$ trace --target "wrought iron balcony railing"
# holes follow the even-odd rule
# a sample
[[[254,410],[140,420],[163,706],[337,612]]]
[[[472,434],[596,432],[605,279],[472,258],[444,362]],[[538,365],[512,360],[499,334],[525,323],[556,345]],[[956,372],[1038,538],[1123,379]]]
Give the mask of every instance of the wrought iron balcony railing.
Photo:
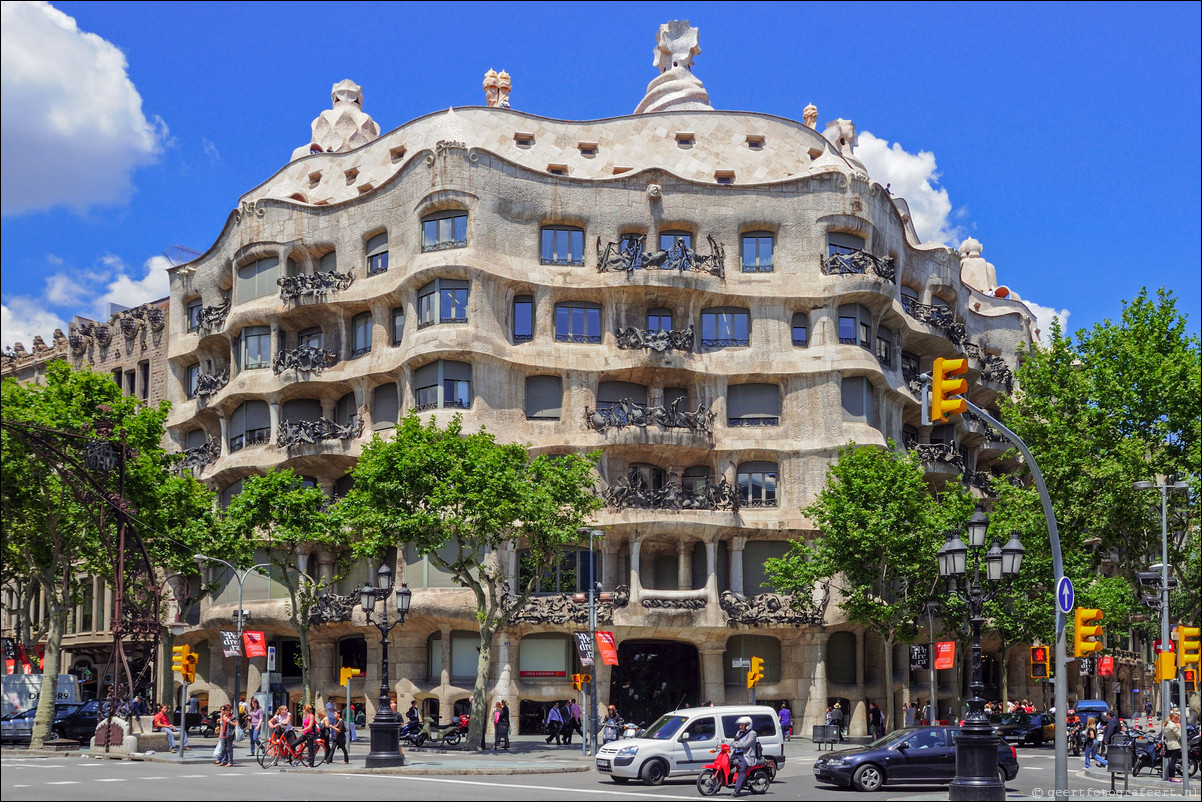
[[[645,237],[641,236],[621,243],[611,242],[602,247],[601,238],[597,238],[598,272],[626,272],[628,276],[637,270],[674,270],[682,273],[687,271],[707,273],[724,279],[724,247],[711,236],[707,236],[710,251],[709,255],[702,255],[687,246],[683,239],[677,239],[671,248],[663,250],[646,250]]]
[[[691,324],[684,330],[646,330],[635,327],[620,329],[616,332],[616,341],[619,349],[626,350],[646,349],[660,353],[671,350],[690,352],[694,351],[695,335],[695,326]]]
[[[354,281],[353,273],[339,273],[335,271],[309,273],[277,278],[277,283],[280,288],[281,300],[287,301],[302,297],[323,298],[329,291],[345,291]]]
[[[866,252],[857,250],[850,253],[830,255],[823,255],[821,259],[821,269],[824,274],[831,275],[864,274],[871,272],[881,278],[891,282],[895,281],[896,273],[895,261],[892,257],[879,258]]]
[[[910,437],[905,437],[904,441],[907,448],[915,452],[923,463],[941,464],[950,466],[963,473],[965,466],[963,456],[955,446],[944,443],[917,443]]]
[[[628,397],[601,409],[593,410],[586,407],[585,413],[586,427],[603,434],[609,429],[620,429],[630,426],[644,428],[653,424],[665,428],[682,428],[698,434],[712,434],[715,412],[707,411],[704,404],[698,404],[696,411],[690,412],[681,408],[684,399],[678,398],[667,405],[650,407],[635,403]]]
[[[364,420],[355,414],[347,424],[340,424],[330,419],[322,417],[312,421],[305,420],[297,421],[282,420],[279,425],[277,436],[277,447],[286,448],[304,443],[311,444],[329,440],[350,440],[361,436],[364,426]]]
[[[228,364],[219,370],[212,373],[199,372],[196,377],[195,392],[196,397],[205,398],[214,395],[227,385],[230,377],[230,370]]]
[[[320,374],[326,369],[337,363],[338,359],[337,353],[332,350],[319,348],[309,345],[302,345],[295,349],[282,351],[273,358],[271,365],[273,372],[277,375],[289,369],[295,369],[300,374]]]
[[[209,435],[203,445],[183,450],[183,458],[174,465],[177,474],[189,470],[197,474],[201,472],[205,466],[215,461],[220,455],[221,450],[219,439]]]
[[[933,326],[943,331],[954,344],[959,345],[964,342],[966,335],[965,324],[956,322],[951,308],[945,305],[934,306],[921,303],[914,299],[907,296],[902,296],[902,305],[907,314],[915,319]]]
[[[197,314],[196,327],[199,335],[203,337],[216,332],[222,328],[231,308],[231,300],[227,298],[220,304],[202,307]]]
[[[740,504],[737,490],[723,478],[716,485],[708,480],[700,487],[690,488],[675,480],[667,482],[661,489],[651,488],[641,474],[636,473],[633,478],[624,476],[604,491],[602,497],[608,507],[620,509],[701,510],[739,510]]]

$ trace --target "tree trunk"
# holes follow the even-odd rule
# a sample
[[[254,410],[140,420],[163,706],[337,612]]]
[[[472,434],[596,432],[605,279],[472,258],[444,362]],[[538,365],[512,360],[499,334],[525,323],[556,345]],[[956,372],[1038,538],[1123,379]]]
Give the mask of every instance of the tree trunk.
[[[56,709],[57,684],[60,667],[61,647],[65,621],[64,612],[67,608],[55,594],[47,593],[48,620],[46,645],[42,667],[42,684],[32,731],[30,749],[40,749],[44,741],[49,737]]]
[[[311,663],[310,628],[308,621],[307,609],[304,615],[295,615],[293,623],[297,629],[302,663],[302,704],[314,704]]]
[[[895,705],[893,672],[894,668],[894,640],[891,634],[886,634],[882,639],[884,651],[884,659],[886,706],[884,717],[885,731],[889,732],[896,728],[895,721]]]
[[[1000,672],[1001,672],[1000,684],[1002,711],[1004,712],[1008,703],[1008,661],[1010,648],[1003,640],[1000,646],[999,655]]]
[[[489,713],[487,692],[486,688],[491,666],[491,652],[495,628],[481,624],[480,641],[477,672],[472,697],[470,720],[465,748],[478,751],[484,749]]]

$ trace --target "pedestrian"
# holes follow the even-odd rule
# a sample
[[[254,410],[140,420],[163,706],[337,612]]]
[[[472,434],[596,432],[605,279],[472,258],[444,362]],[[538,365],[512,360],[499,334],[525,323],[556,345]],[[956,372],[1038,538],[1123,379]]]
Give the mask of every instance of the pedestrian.
[[[166,732],[168,739],[169,749],[174,752],[176,748],[175,745],[175,735],[180,730],[171,723],[168,713],[168,708],[166,704],[161,704],[158,712],[154,717],[152,726],[155,731]],[[186,732],[182,732],[182,744],[184,749],[189,749],[187,736]]]
[[[333,763],[333,757],[336,749],[341,748],[344,757],[343,764],[349,764],[349,757],[346,744],[347,726],[341,711],[335,710],[334,717],[329,725],[330,737],[327,743],[327,748],[325,758],[325,763]]]
[[[510,748],[510,711],[507,700],[501,700],[501,713],[498,725],[497,743],[500,743],[503,739],[503,744],[500,748],[507,750]]]
[[[1119,733],[1121,726],[1121,720],[1117,715],[1115,710],[1111,709],[1106,712],[1107,718],[1102,737],[1102,748],[1099,752],[1108,758],[1108,747],[1114,734]]]
[[[1084,764],[1086,769],[1090,768],[1091,762],[1091,758],[1101,766],[1105,766],[1106,762],[1097,755],[1097,748],[1099,743],[1097,721],[1095,717],[1091,716],[1087,719],[1085,734]]]
[[[316,746],[317,724],[312,705],[306,704],[303,708],[303,719],[300,731],[300,742],[303,743],[308,752],[308,765],[312,768],[315,764]]]
[[[844,725],[845,721],[844,712],[841,707],[841,703],[837,701],[832,710],[832,714],[831,723],[835,725],[838,729],[839,737],[839,741],[842,742],[844,738]]]
[[[868,718],[870,735],[875,739],[883,738],[883,715],[876,703],[870,703]]]
[[[357,739],[354,704],[349,704],[343,708],[343,719],[347,729],[349,742],[355,742]]]
[[[786,702],[781,702],[779,710],[779,717],[781,728],[786,740],[790,740],[792,733],[792,720],[791,711]]]
[[[199,703],[199,699],[194,692],[188,697],[186,712],[198,714],[200,712]]]
[[[256,753],[256,748],[260,745],[259,741],[264,713],[257,698],[252,698],[248,715],[248,719],[250,734],[250,753],[253,757]]]
[[[236,725],[236,719],[231,706],[227,704],[222,707],[220,716],[218,736],[221,747],[221,756],[215,763],[221,767],[233,767],[233,754]]]
[[[327,721],[332,724],[334,720],[335,712],[337,711],[337,707],[331,698],[327,698],[325,705],[325,712]]]
[[[908,728],[916,726],[917,715],[918,711],[916,702],[912,701],[904,708],[904,726]]]
[[[933,723],[931,719],[932,707],[929,699],[923,706],[921,712],[921,716],[922,724],[929,725]]]
[[[1169,782],[1178,783],[1182,781],[1175,777],[1177,763],[1180,754],[1182,733],[1179,709],[1173,708],[1170,713],[1162,728],[1162,736],[1165,746],[1165,755],[1163,779]]]
[[[418,709],[416,700],[413,700],[406,714],[406,717],[409,723],[417,723],[420,719],[420,714]]]
[[[580,734],[581,738],[584,738],[582,722],[582,710],[577,701],[573,699],[569,709],[572,727],[576,733]]]
[[[573,732],[573,724],[570,709],[566,701],[559,702],[559,711],[562,723],[560,730],[560,741],[561,745],[571,745]]]
[[[749,761],[754,762],[757,757],[757,749],[758,735],[752,727],[752,719],[748,716],[740,716],[736,722],[738,730],[731,745],[737,770],[737,779],[733,793],[734,798],[740,796],[747,777]]]
[[[547,735],[546,742],[549,746],[554,739],[558,744],[562,743],[560,736],[563,720],[558,708],[558,703],[552,703],[547,715],[545,722]]]

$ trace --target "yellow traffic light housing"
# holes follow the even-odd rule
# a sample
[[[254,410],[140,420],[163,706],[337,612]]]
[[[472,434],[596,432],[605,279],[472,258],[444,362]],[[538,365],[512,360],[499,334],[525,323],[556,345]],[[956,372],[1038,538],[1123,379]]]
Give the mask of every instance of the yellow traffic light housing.
[[[571,674],[571,685],[574,691],[582,691],[582,674]]]
[[[1103,634],[1103,628],[1099,622],[1103,617],[1102,611],[1097,609],[1077,607],[1075,611],[1074,654],[1078,658],[1088,656],[1095,652],[1101,651],[1104,647],[1102,640]]]
[[[1030,677],[1033,679],[1047,679],[1050,673],[1049,668],[1049,649],[1045,646],[1032,646],[1030,649]]]
[[[1177,626],[1176,631],[1177,649],[1181,668],[1188,671],[1192,665],[1196,676],[1198,671],[1202,666],[1202,628],[1195,627]]]
[[[185,657],[182,675],[185,682],[191,683],[195,681],[196,670],[198,661],[198,655],[194,652],[189,652]]]
[[[931,392],[930,415],[932,422],[945,421],[949,415],[962,413],[967,411],[966,399],[959,397],[967,393],[967,381],[963,378],[950,378],[967,373],[968,367],[967,360],[962,358],[957,359],[935,358],[933,366]]]
[[[1155,666],[1155,682],[1173,681],[1176,678],[1177,668],[1176,652],[1163,651],[1156,655]]]
[[[192,653],[189,645],[178,645],[172,647],[172,671],[179,673],[184,674],[188,656]]]
[[[751,667],[747,674],[747,687],[752,688],[764,677],[763,664],[763,659],[758,657],[751,657]]]

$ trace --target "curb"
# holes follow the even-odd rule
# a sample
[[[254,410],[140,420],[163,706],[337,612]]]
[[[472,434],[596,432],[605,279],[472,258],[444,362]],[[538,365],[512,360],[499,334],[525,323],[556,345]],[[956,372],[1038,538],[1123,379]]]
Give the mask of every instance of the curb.
[[[1182,783],[1173,783],[1147,776],[1127,775],[1126,779],[1130,787],[1170,791],[1170,790],[1181,790]],[[1090,779],[1109,782],[1113,775],[1116,787],[1121,786],[1124,780],[1124,775],[1111,773],[1094,767],[1082,770],[1082,775]],[[1197,777],[1191,779],[1191,786],[1196,785]]]

